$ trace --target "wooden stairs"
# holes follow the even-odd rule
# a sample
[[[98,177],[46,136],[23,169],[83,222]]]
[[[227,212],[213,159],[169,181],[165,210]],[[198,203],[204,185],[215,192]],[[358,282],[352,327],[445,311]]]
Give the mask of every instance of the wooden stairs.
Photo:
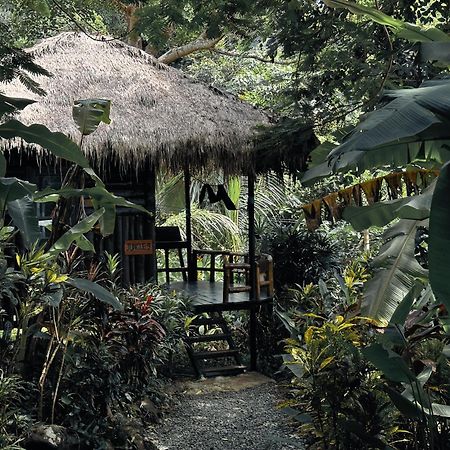
[[[184,339],[185,346],[196,375],[200,378],[207,377],[230,375],[236,375],[244,372],[248,368],[243,365],[239,352],[234,342],[229,328],[221,312],[210,312],[207,317],[204,315],[196,317],[190,324],[189,330]],[[205,345],[210,348],[205,350]]]

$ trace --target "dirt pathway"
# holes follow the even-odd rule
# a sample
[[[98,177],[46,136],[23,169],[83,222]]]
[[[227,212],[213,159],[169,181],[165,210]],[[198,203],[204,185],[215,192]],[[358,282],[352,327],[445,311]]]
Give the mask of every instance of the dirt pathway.
[[[249,373],[234,377],[220,377],[203,381],[189,382],[177,386],[177,405],[156,429],[153,441],[160,450],[280,450],[303,449],[302,442],[293,432],[284,413],[275,408],[281,396],[275,383],[268,378],[256,373]]]

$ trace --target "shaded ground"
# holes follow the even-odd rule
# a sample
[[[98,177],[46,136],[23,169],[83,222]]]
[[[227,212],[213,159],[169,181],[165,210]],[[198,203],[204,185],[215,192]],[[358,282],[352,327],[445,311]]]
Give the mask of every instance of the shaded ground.
[[[155,430],[153,441],[160,450],[280,450],[303,449],[301,440],[293,433],[293,429],[288,424],[287,417],[275,407],[281,396],[275,383],[262,375],[249,373],[235,377],[220,377],[208,380],[184,383],[177,386],[177,405]]]

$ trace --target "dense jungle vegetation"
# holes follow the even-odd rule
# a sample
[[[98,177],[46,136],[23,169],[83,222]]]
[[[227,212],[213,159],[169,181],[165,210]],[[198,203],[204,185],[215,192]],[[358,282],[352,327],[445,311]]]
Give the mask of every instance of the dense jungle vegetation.
[[[193,0],[0,0],[0,81],[5,84],[18,78],[31,92],[41,93],[33,75],[49,75],[23,50],[39,40],[71,29],[94,36],[109,35],[127,42],[199,80],[232,93],[277,118],[275,126],[259,131],[254,145],[262,158],[280,161],[274,172],[259,178],[256,187],[257,250],[273,255],[276,293],[273,312],[258,316],[258,369],[288,386],[283,408],[310,449],[450,449],[450,283],[450,207],[450,3],[446,0],[216,0],[205,2]],[[34,439],[46,425],[62,435],[67,448],[152,448],[146,433],[167,400],[163,386],[187,360],[181,340],[192,319],[190,300],[151,283],[126,288],[119,284],[120,261],[116,254],[95,255],[86,234],[93,230],[106,236],[114,226],[116,206],[147,210],[109,192],[77,143],[38,124],[27,128],[13,116],[32,102],[0,94],[0,139],[19,139],[39,145],[71,165],[59,188],[40,191],[28,180],[8,177],[8,159],[0,152],[0,449],[40,448]],[[237,211],[199,203],[200,187],[194,179],[192,209],[194,243],[200,248],[246,250],[246,217]],[[158,224],[184,226],[183,177],[162,173],[157,184]],[[94,100],[74,104],[74,117],[82,138],[109,122],[110,102]],[[297,155],[309,165],[303,173],[281,162],[288,152],[300,151],[312,129],[320,142],[311,153]],[[226,317],[240,347],[247,352],[248,314],[229,313]],[[235,177],[224,181],[232,201],[245,205],[246,180]],[[36,204],[51,203],[54,215],[46,239],[42,239]],[[92,198],[93,212],[86,216],[81,198]],[[67,211],[76,211],[77,223],[67,224]],[[222,180],[222,174],[210,174],[208,181]]]

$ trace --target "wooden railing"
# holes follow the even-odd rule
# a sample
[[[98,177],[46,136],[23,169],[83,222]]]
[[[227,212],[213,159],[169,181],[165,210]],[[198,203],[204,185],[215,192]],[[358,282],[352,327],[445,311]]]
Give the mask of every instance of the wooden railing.
[[[202,272],[209,272],[209,282],[216,282],[216,273],[222,273],[224,286],[223,291],[223,302],[228,303],[230,298],[230,294],[237,293],[243,293],[251,291],[250,273],[251,267],[248,254],[228,251],[206,250],[193,250],[193,259],[195,262],[195,273]],[[266,291],[265,295],[272,298],[274,293],[273,268],[273,262],[271,256],[263,254],[256,260],[256,286],[255,299],[260,300],[262,296],[262,291]],[[199,259],[206,255],[209,257],[209,263],[205,266],[199,267],[197,263]]]

